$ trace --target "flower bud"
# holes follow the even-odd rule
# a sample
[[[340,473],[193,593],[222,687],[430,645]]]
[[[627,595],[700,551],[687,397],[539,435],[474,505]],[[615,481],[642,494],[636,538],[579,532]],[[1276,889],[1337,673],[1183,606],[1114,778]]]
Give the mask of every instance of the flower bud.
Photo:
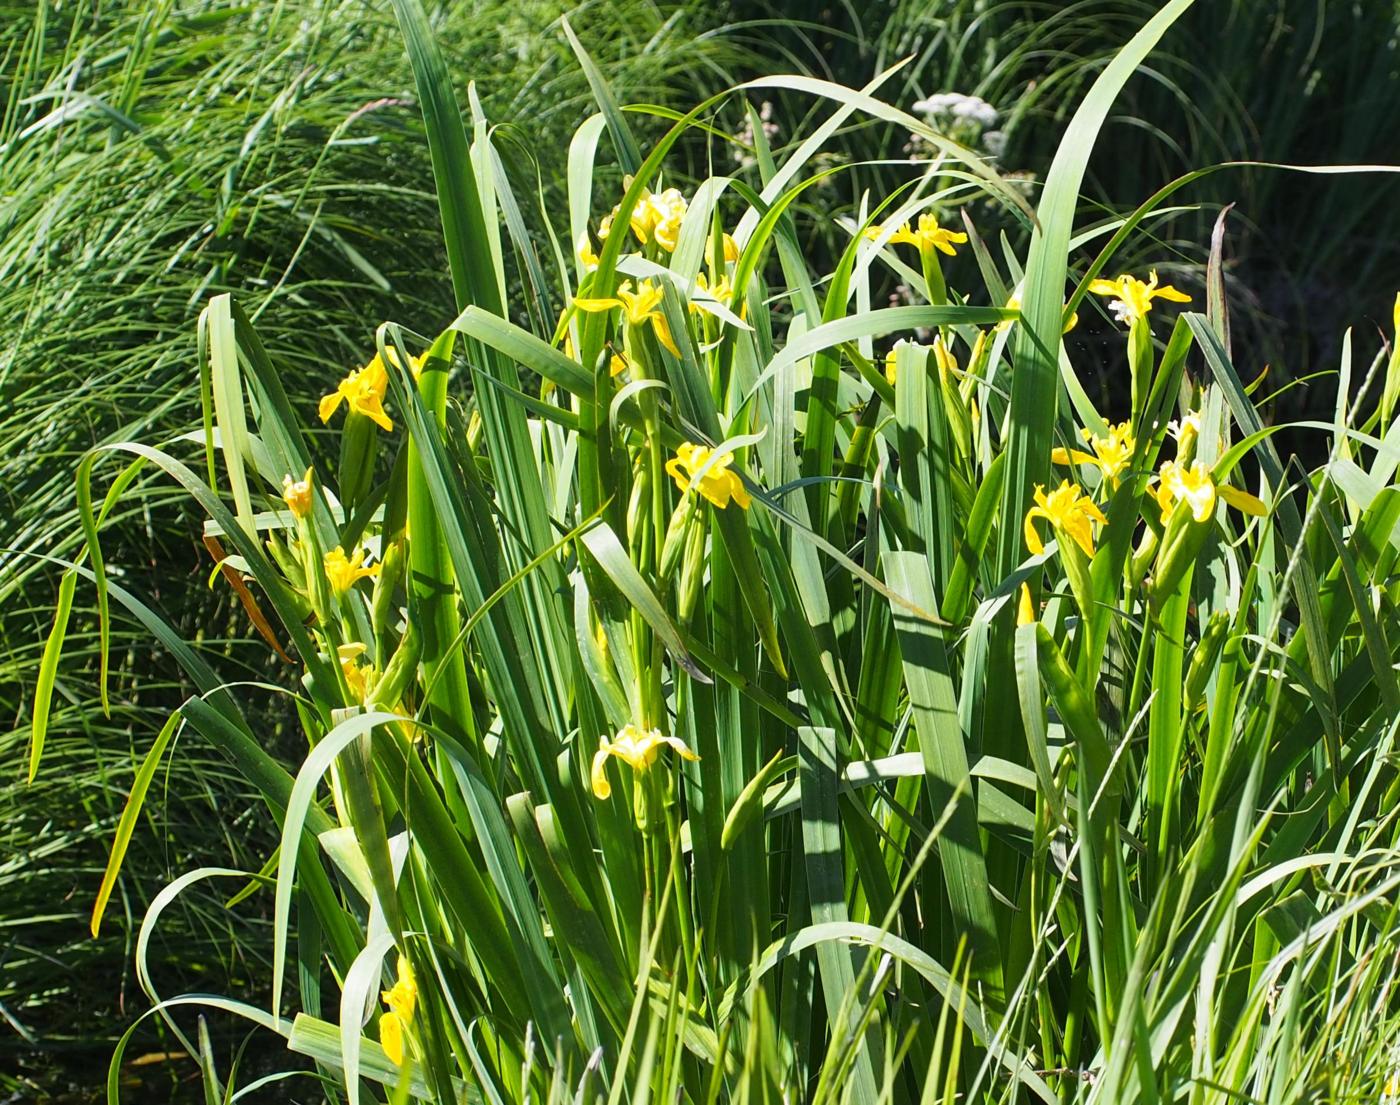
[[[1202,631],[1199,643],[1193,653],[1184,684],[1184,706],[1188,714],[1194,712],[1204,701],[1205,689],[1229,634],[1230,620],[1225,610],[1217,610],[1211,617]]]
[[[373,699],[378,705],[391,710],[397,709],[401,701],[417,674],[418,664],[421,654],[421,640],[410,622],[398,646],[373,690]]]
[[[282,494],[284,501],[296,519],[301,520],[309,515],[312,505],[312,469],[308,468],[302,480],[294,480],[290,474],[284,476]]]

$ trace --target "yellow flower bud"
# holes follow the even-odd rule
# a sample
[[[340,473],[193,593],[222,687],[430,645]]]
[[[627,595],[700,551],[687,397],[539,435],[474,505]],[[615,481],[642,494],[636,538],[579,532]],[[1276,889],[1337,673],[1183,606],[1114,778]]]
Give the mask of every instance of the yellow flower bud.
[[[282,497],[296,519],[306,518],[310,512],[312,504],[312,469],[308,468],[302,480],[294,480],[290,474],[284,475]]]

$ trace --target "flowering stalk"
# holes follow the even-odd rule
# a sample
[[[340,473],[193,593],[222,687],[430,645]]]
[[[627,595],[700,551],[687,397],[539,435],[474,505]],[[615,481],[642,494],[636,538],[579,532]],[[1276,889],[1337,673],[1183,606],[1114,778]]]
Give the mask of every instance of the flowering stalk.
[[[655,387],[640,392],[638,399],[644,426],[644,459],[640,467],[640,500],[646,503],[645,512],[639,512],[635,539],[632,543],[632,556],[642,576],[656,585],[661,582],[662,574],[660,569],[670,513],[664,476],[665,448],[662,440],[660,410]],[[662,682],[664,652],[660,642],[637,612],[632,615],[635,669],[642,679],[643,725],[665,724],[666,718]],[[654,340],[656,334],[630,322],[626,328],[626,349],[628,361],[635,378],[641,380],[664,380],[664,374],[659,371],[660,352]],[[660,289],[656,291],[657,303],[650,308],[659,319]]]
[[[1125,274],[1113,280],[1097,279],[1091,281],[1088,290],[1096,295],[1113,297],[1108,306],[1118,320],[1130,323],[1128,351],[1131,377],[1131,424],[1141,427],[1144,405],[1150,392],[1150,384],[1153,377],[1153,362],[1151,332],[1148,319],[1154,300],[1161,299],[1179,303],[1190,302],[1190,296],[1169,285],[1160,286],[1157,272],[1153,270],[1147,283]]]

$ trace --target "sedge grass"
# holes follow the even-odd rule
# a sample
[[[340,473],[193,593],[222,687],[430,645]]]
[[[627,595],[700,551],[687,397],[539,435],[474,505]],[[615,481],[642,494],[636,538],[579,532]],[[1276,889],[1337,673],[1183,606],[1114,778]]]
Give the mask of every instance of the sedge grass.
[[[199,423],[196,317],[207,296],[231,291],[257,319],[260,334],[296,393],[359,356],[369,317],[451,318],[452,298],[411,81],[391,12],[359,3],[115,3],[72,5],[0,1],[0,324],[7,337],[0,361],[0,744],[10,769],[0,784],[0,919],[0,1079],[0,1092],[38,1092],[26,1072],[61,1062],[51,1089],[90,1075],[92,1050],[108,1051],[137,985],[131,967],[135,927],[153,897],[194,859],[257,870],[276,846],[276,826],[258,817],[247,780],[214,751],[181,739],[154,778],[100,939],[88,934],[89,905],[151,730],[188,695],[191,686],[139,621],[116,609],[111,632],[111,715],[103,716],[97,695],[100,643],[88,588],[78,590],[56,679],[41,773],[29,782],[32,707],[58,578],[84,541],[72,493],[75,461],[95,444],[136,438],[165,441]],[[194,532],[184,496],[139,474],[103,530],[120,578],[229,679],[264,682],[284,675],[225,578],[204,586],[212,563]],[[514,124],[496,134],[505,160],[517,165],[521,147],[538,152],[549,180],[558,179],[567,130],[588,89],[561,40],[531,33],[561,6],[509,3],[446,11],[434,22],[457,71],[480,75],[487,103]],[[175,988],[266,990],[266,914],[257,901],[230,912],[225,903],[241,888],[197,886],[168,909],[149,952],[152,976]],[[611,5],[584,33],[610,80],[666,103],[678,50],[714,85],[739,54],[697,11],[646,4]],[[280,699],[256,710],[263,747],[283,761],[301,755],[296,725]],[[180,1049],[167,1033],[140,1037],[141,1047]],[[169,1076],[141,1066],[148,1090]]]
[[[875,95],[793,76],[756,81],[732,100],[774,88],[815,97],[822,122],[808,142],[775,154],[756,125],[749,175],[700,181],[685,203],[660,177],[680,136],[743,105],[716,96],[645,145],[580,47],[599,107],[570,148],[570,196],[542,255],[501,213],[521,206],[475,101],[467,131],[429,22],[417,0],[396,0],[427,121],[459,315],[444,331],[412,318],[382,324],[326,445],[238,303],[219,295],[203,314],[209,426],[202,442],[118,442],[85,456],[79,480],[87,542],[72,570],[161,639],[198,689],[171,722],[221,749],[257,788],[283,836],[272,875],[271,1002],[164,996],[139,967],[155,1011],[187,1038],[192,1008],[235,1014],[285,1038],[349,1099],[977,1101],[1344,1100],[1395,1093],[1396,722],[1394,412],[1400,359],[1381,351],[1323,437],[1329,460],[1310,473],[1282,461],[1229,356],[1220,301],[1179,305],[1079,276],[1114,264],[1117,239],[1074,237],[1081,176],[1111,102],[1185,3],[1167,5],[1100,74],[1071,122],[1037,208],[1038,232],[1025,258],[946,235],[967,184],[1014,205],[1015,190],[954,146],[926,180],[863,220],[832,272],[810,269],[788,209],[815,180],[822,142],[859,114],[893,116]],[[293,697],[309,753],[291,773],[261,747],[250,688],[231,685],[112,576],[96,522],[133,460],[188,492],[301,665]],[[1086,294],[1115,298],[1132,381],[1123,410],[1097,410],[1061,347],[1068,310]],[[536,301],[571,304],[534,333],[507,315],[513,259]],[[177,879],[142,926],[137,964],[168,900],[206,882],[249,875],[204,867]],[[629,179],[620,195],[594,194],[592,162],[604,132]],[[938,245],[977,254],[983,286],[945,284]],[[873,310],[870,284],[887,268],[914,288],[915,305]],[[215,1091],[230,1075],[205,1058]]]

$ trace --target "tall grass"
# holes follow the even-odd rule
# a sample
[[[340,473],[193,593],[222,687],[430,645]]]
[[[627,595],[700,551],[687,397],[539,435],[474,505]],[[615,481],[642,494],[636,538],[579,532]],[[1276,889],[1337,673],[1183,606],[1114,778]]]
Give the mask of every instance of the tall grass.
[[[219,748],[258,790],[282,841],[257,894],[272,901],[270,1003],[167,993],[141,967],[166,903],[205,883],[245,887],[251,873],[209,866],[184,873],[146,916],[135,955],[144,988],[220,1096],[238,1077],[195,1032],[193,1011],[235,1014],[281,1036],[349,1100],[1277,1101],[1376,1098],[1394,1092],[1397,723],[1394,622],[1398,357],[1380,349],[1321,436],[1329,460],[1311,472],[1280,456],[1231,359],[1216,256],[1206,297],[1116,277],[1141,215],[1076,234],[1083,174],[1115,99],[1189,0],[1166,4],[1095,78],[1056,149],[1025,254],[987,241],[958,212],[977,194],[1029,216],[1020,193],[978,157],[866,91],[780,76],[705,101],[647,144],[582,45],[577,52],[598,104],[569,143],[566,198],[542,203],[554,232],[542,249],[512,217],[536,186],[499,169],[488,118],[473,99],[464,125],[453,78],[419,0],[395,0],[423,109],[458,314],[449,326],[403,315],[380,326],[355,375],[324,372],[325,405],[294,399],[249,313],[228,294],[211,298],[199,322],[205,434],[157,447],[129,439],[87,452],[78,477],[86,544],[69,572],[102,609],[123,607],[173,654],[198,689],[160,730],[138,779],[153,779],[178,731]],[[119,581],[100,527],[138,468],[188,493],[296,661],[299,679],[253,688],[222,675]],[[831,268],[811,268],[790,209],[823,175],[824,144],[859,116],[890,118],[944,152],[903,188],[832,228],[847,244]],[[1130,376],[1122,410],[1097,408],[1061,340],[1089,296],[1119,316]],[[752,168],[671,193],[667,156],[693,130],[723,147],[748,115]],[[773,89],[812,97],[814,127],[787,149],[770,149],[752,103]],[[270,698],[294,705],[307,751],[293,773],[267,752],[251,707]],[[912,305],[876,308],[870,290],[888,270],[912,289]],[[629,176],[620,194],[594,180],[604,142]],[[946,283],[947,253],[975,257],[978,282]]]
[[[107,1047],[133,994],[131,928],[163,884],[197,857],[257,869],[275,845],[273,827],[251,815],[249,785],[217,754],[186,740],[156,780],[114,901],[119,908],[98,942],[86,934],[89,901],[149,732],[191,689],[138,623],[118,610],[112,633],[111,716],[103,716],[96,694],[99,643],[89,595],[79,594],[59,675],[42,775],[26,782],[34,687],[60,569],[83,545],[72,489],[75,462],[92,445],[134,438],[163,442],[199,423],[199,373],[194,321],[208,296],[231,291],[254,317],[290,391],[301,396],[359,356],[379,318],[451,319],[453,301],[412,82],[391,11],[359,3],[54,3],[0,2],[0,374],[0,717],[0,745],[9,769],[0,787],[0,916],[1,1076],[25,1065],[31,1050]],[[246,610],[226,580],[204,587],[212,562],[195,533],[184,497],[142,475],[109,518],[105,538],[124,581],[227,675],[253,680],[282,679],[284,665],[259,642]],[[559,4],[498,3],[440,12],[435,24],[456,71],[479,74],[487,104],[514,123],[496,139],[514,166],[531,150],[547,180],[562,180],[563,147],[588,87],[561,38],[533,33],[561,11]],[[584,34],[612,81],[666,103],[681,51],[691,66],[686,84],[714,82],[740,53],[686,9],[632,2],[596,12]],[[227,912],[228,893],[200,887],[177,902],[150,953],[153,972],[176,986],[266,985],[258,908]],[[265,747],[280,758],[300,755],[279,701],[257,716]]]

